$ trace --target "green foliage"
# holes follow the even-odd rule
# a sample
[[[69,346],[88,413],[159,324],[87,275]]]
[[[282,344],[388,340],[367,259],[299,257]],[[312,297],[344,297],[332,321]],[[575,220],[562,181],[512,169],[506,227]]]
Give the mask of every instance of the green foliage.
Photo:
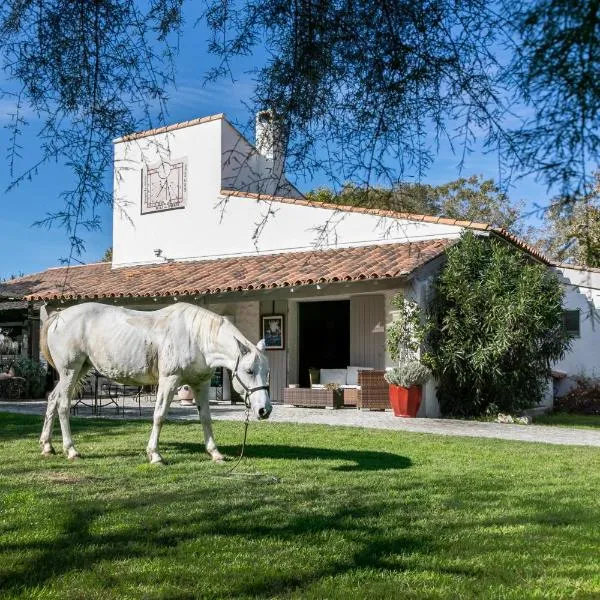
[[[107,248],[103,255],[101,259],[100,258],[101,262],[112,262],[113,254],[113,248],[112,246],[108,248]]]
[[[386,328],[386,348],[389,354],[394,361],[402,361],[415,355],[419,349],[423,336],[423,327],[421,323],[420,313],[420,309],[417,303],[406,299],[401,292],[395,295],[392,301],[392,306],[395,308],[393,320]]]
[[[449,251],[447,263],[436,280],[433,297],[428,308],[427,352],[423,359],[430,367],[438,382],[438,397],[443,414],[459,416],[481,415],[491,411],[512,413],[539,403],[546,389],[550,362],[561,358],[569,345],[569,339],[562,325],[562,306],[563,292],[558,280],[545,266],[533,263],[526,256],[499,240],[479,237],[470,232],[463,235],[461,242]]]
[[[40,362],[35,360],[24,357],[20,357],[14,362],[15,374],[25,379],[25,397],[35,399],[44,397],[46,382],[46,369],[42,366]]]
[[[112,204],[112,192],[107,191],[106,174],[113,164],[112,138],[166,119],[167,88],[172,84],[174,75],[174,57],[177,51],[176,36],[181,27],[181,0],[154,0],[149,3],[119,0],[67,3],[56,0],[45,0],[36,4],[19,0],[6,0],[0,4],[0,98],[6,96],[11,106],[7,147],[9,181],[12,188],[30,179],[42,166],[63,163],[73,171],[74,184],[61,190],[62,204],[52,207],[38,224],[64,226],[71,243],[70,259],[84,249],[83,232],[100,228],[99,204]],[[29,127],[38,131],[35,147],[35,161],[28,158],[32,153],[23,150],[24,131]]]
[[[403,362],[398,366],[386,372],[384,377],[388,383],[407,388],[424,384],[431,378],[431,370],[426,366],[417,360],[411,360]]]
[[[517,222],[520,215],[520,206],[512,203],[507,195],[491,180],[474,175],[468,178],[462,178],[437,186],[419,183],[400,183],[390,188],[378,187],[364,187],[346,183],[338,193],[327,187],[318,188],[307,194],[308,198],[314,201],[334,204],[384,209],[415,214],[435,215],[464,220],[485,222],[497,227],[510,229],[516,233],[518,229]]]
[[[583,193],[590,166],[600,159],[600,138],[597,134],[600,114],[600,93],[597,74],[600,70],[600,44],[599,9],[597,1],[545,0],[485,2],[480,0],[437,0],[430,2],[365,0],[361,1],[282,2],[278,0],[208,0],[207,22],[212,31],[210,51],[219,57],[213,75],[229,78],[238,57],[245,61],[256,49],[270,58],[257,71],[253,101],[256,108],[272,107],[284,120],[288,144],[287,157],[293,169],[300,163],[306,171],[323,170],[334,181],[397,181],[407,173],[422,177],[430,165],[442,138],[464,156],[478,145],[498,151],[502,171],[509,176],[512,169],[540,175],[547,184]]]
[[[581,203],[574,205],[568,202],[568,198],[559,197],[554,199],[552,205],[545,215],[545,224],[539,236],[538,244],[544,252],[560,261],[572,262],[591,267],[600,267],[600,172],[597,172],[594,190],[585,197]]]
[[[576,378],[577,386],[571,390],[565,395],[555,401],[554,407],[555,411],[583,415],[600,415],[600,379],[584,376],[580,376]]]

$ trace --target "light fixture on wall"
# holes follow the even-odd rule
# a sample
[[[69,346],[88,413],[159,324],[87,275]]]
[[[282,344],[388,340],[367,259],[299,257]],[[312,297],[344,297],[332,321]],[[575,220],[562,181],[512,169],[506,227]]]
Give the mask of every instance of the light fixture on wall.
[[[317,284],[316,287],[317,290],[321,290],[322,288],[320,284]]]
[[[290,293],[294,293],[294,289],[292,286],[290,289]]]
[[[169,258],[163,255],[163,250],[159,248],[153,250],[155,257],[160,258],[167,262],[174,262],[174,258]]]

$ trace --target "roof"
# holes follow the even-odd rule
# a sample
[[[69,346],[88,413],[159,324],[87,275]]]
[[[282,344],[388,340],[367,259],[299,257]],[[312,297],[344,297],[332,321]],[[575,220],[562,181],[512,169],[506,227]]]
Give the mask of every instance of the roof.
[[[600,273],[600,267],[591,267],[577,264],[562,262],[552,262],[553,266],[560,269],[569,269],[581,271],[585,271],[593,273]]]
[[[113,140],[113,143],[118,143],[131,141],[154,135],[165,133],[217,120],[221,120],[225,118],[224,112],[212,115],[198,118],[169,125],[128,134]]]
[[[0,301],[0,313],[5,311],[22,310],[27,310],[29,305],[28,301]]]
[[[347,212],[366,214],[382,217],[448,225],[452,225],[478,231],[488,232],[502,238],[530,254],[545,264],[550,265],[555,264],[536,248],[503,228],[495,227],[489,224],[472,221],[448,218],[439,216],[416,214],[383,209],[377,209],[358,206],[342,205],[309,200],[305,198],[293,198],[226,189],[221,189],[220,194],[226,196],[250,198],[270,202],[274,202]]]
[[[22,277],[0,285],[0,295],[36,300],[75,299],[93,299],[127,297],[145,297],[213,294],[249,290],[271,289],[314,284],[405,277],[442,253],[457,240],[447,239],[435,239],[410,243],[388,244],[325,250],[225,258],[210,260],[153,264],[112,269],[110,263],[98,263],[80,266],[61,267]]]

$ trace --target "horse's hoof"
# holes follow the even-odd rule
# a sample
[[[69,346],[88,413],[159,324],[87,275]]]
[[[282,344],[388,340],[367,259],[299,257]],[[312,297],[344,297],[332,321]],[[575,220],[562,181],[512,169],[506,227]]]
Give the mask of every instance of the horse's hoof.
[[[67,458],[72,461],[73,461],[77,460],[81,458],[81,455],[75,449],[71,448],[67,451]]]
[[[219,452],[215,452],[211,454],[212,461],[216,463],[223,463],[227,461],[226,457]]]
[[[42,447],[41,455],[46,458],[53,456],[57,453],[51,445],[46,445]]]
[[[162,457],[159,453],[155,453],[155,452],[150,455],[149,456],[150,464],[155,464],[160,465],[164,464],[164,462]]]

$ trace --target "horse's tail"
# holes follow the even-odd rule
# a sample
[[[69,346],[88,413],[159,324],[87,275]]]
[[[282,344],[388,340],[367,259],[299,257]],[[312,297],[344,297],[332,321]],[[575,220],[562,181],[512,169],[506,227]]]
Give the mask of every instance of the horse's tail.
[[[51,355],[48,345],[48,341],[47,339],[49,326],[54,320],[58,314],[58,312],[55,312],[49,317],[44,320],[42,324],[40,335],[40,349],[46,359],[50,365],[54,368],[56,368]]]

